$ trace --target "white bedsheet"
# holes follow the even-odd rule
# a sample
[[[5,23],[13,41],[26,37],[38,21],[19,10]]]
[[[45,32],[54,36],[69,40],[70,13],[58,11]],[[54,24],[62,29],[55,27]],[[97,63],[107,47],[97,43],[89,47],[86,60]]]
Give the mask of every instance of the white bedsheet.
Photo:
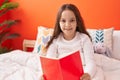
[[[107,57],[103,55],[97,54],[95,54],[95,59],[98,69],[97,74],[95,76],[97,78],[94,79],[92,80],[120,80],[120,60],[119,60],[112,58]],[[95,79],[98,78],[100,78],[103,77],[103,79]],[[102,72],[101,70],[102,68]],[[98,74],[100,75],[97,75]]]
[[[13,51],[9,53],[1,54],[0,57],[0,80],[40,80],[41,74],[42,74],[40,62],[39,56],[36,54],[32,54],[27,52],[19,51],[21,50],[17,50]]]
[[[2,54],[0,56],[0,80],[40,80],[42,73],[41,65],[40,62],[39,55],[28,52],[20,51],[21,50],[16,50],[8,53]],[[97,70],[96,74],[92,80],[120,80],[120,61],[112,58],[109,58],[103,55],[95,54],[95,59],[97,66]]]

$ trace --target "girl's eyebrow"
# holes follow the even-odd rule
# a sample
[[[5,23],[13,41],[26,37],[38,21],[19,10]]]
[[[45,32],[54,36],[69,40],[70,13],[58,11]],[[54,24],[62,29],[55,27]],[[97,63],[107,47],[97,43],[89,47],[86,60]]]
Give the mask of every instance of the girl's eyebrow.
[[[63,19],[65,18],[61,18],[59,19]]]
[[[75,17],[73,17],[69,19],[73,19],[76,20],[76,18]]]
[[[73,18],[69,18],[72,19],[77,19],[75,17],[71,17]],[[62,18],[60,19],[64,19],[66,18]]]

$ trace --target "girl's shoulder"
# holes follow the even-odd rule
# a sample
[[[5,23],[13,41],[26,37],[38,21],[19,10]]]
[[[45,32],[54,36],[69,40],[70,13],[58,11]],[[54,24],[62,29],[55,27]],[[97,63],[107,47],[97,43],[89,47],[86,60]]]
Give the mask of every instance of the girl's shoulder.
[[[87,34],[78,32],[76,33],[79,34],[80,38],[87,39],[85,38],[89,38],[89,36]]]
[[[82,42],[90,41],[90,37],[86,34],[84,33],[80,33],[79,31],[79,37]]]
[[[53,43],[57,43],[56,42],[61,39],[62,35],[62,33],[60,33],[58,37],[53,40]]]

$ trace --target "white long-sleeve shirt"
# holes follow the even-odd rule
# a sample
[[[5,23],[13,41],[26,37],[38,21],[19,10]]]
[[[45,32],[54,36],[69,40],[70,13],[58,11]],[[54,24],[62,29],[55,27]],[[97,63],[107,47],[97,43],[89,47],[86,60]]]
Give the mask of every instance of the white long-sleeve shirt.
[[[89,73],[91,76],[92,78],[96,72],[96,65],[94,59],[94,57],[93,52],[94,54],[92,43],[90,40],[90,39],[87,35],[82,33],[76,32],[76,36],[71,40],[65,40],[63,37],[62,32],[57,39],[54,39],[52,43],[49,47],[47,51],[47,55],[45,56],[54,58],[59,57],[60,57],[66,54],[74,51],[78,51],[79,49],[81,57],[84,70],[84,73]]]

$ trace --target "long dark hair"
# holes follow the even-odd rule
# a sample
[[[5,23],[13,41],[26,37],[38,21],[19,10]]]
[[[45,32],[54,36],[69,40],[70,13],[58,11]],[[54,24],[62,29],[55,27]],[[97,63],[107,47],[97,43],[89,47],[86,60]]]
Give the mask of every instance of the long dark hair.
[[[46,47],[47,49],[53,41],[53,39],[56,39],[62,31],[61,31],[59,22],[60,22],[61,15],[64,10],[71,10],[74,14],[76,18],[77,24],[76,32],[77,31],[81,33],[87,34],[90,38],[91,40],[91,38],[87,31],[86,30],[84,23],[84,22],[78,8],[74,5],[72,4],[66,4],[62,5],[58,12],[56,19],[56,21],[54,31],[52,36]]]

